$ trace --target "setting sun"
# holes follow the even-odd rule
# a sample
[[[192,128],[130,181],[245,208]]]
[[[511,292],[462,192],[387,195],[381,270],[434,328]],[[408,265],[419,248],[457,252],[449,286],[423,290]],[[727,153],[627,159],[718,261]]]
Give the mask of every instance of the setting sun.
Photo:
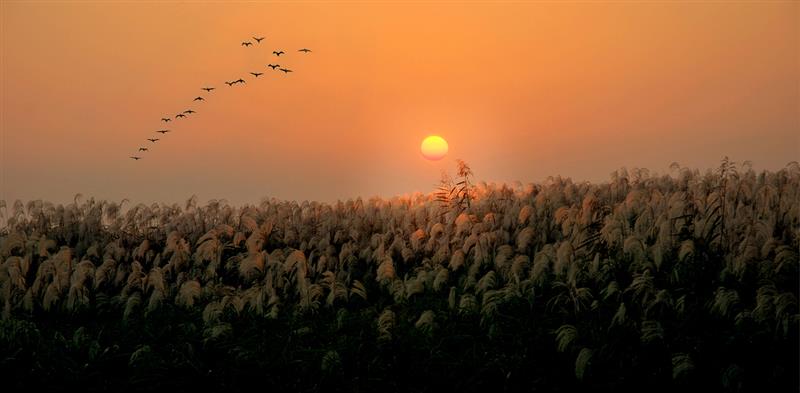
[[[429,160],[439,160],[447,154],[448,150],[448,144],[442,137],[433,135],[435,136],[429,136],[424,139],[421,145],[421,152],[424,157]]]

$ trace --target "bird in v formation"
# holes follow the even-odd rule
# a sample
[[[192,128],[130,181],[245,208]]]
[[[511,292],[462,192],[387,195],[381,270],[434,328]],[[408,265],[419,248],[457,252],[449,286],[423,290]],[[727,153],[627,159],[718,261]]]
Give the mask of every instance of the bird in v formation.
[[[268,64],[267,67],[283,72],[287,74],[294,71],[287,68],[283,68],[278,64]],[[237,83],[246,84],[245,80],[241,78],[231,81],[225,81],[225,85],[232,86]],[[192,114],[197,112],[193,110],[189,109],[176,115],[175,118],[186,118],[186,114]],[[275,56],[279,57],[286,54],[283,50],[277,50],[272,52]],[[253,39],[259,44],[267,37],[258,37],[252,36]],[[240,46],[248,47],[253,45],[253,43],[249,41],[243,41]],[[209,93],[216,89],[213,87],[202,87],[201,89]],[[257,78],[265,73],[262,72],[250,72],[250,74]],[[164,135],[171,131],[167,129],[157,130],[156,132]],[[299,52],[308,53],[313,51],[307,48],[302,48],[297,51]],[[202,96],[198,96],[193,99],[193,101],[206,101]],[[147,152],[150,150],[145,147],[139,147],[138,152]],[[164,117],[160,120],[166,123],[172,120],[170,117]],[[148,141],[155,143],[161,139],[156,138],[147,138]],[[140,156],[130,156],[130,158],[137,161],[143,158]]]

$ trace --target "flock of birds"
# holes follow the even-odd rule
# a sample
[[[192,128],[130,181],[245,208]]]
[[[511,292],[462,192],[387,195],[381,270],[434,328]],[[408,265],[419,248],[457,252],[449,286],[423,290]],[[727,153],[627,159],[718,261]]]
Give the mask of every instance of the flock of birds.
[[[274,71],[278,71],[286,74],[293,72],[291,69],[283,67],[279,64],[270,64],[266,65]],[[197,112],[192,109],[188,109],[174,116],[174,119],[184,119]],[[232,81],[223,82],[230,87],[236,84],[246,84],[244,79],[240,78]],[[287,53],[282,50],[276,50],[271,53],[279,58]],[[163,136],[170,132],[170,129],[160,129],[155,132]],[[200,88],[207,93],[210,93],[217,88],[211,86]],[[246,47],[250,47],[254,45],[252,41],[243,41],[240,46]],[[138,149],[137,154],[144,152],[148,152],[149,148],[141,145]],[[202,102],[206,100],[203,96],[198,96],[193,99],[193,102]],[[252,37],[258,45],[267,37]],[[264,72],[249,72],[256,79],[265,73]],[[161,121],[165,123],[170,123],[173,119],[172,117],[162,117]],[[151,138],[145,139],[154,144],[160,140],[160,138]],[[143,158],[141,155],[134,155],[129,157],[137,161]],[[306,54],[312,50],[303,48],[297,51]]]

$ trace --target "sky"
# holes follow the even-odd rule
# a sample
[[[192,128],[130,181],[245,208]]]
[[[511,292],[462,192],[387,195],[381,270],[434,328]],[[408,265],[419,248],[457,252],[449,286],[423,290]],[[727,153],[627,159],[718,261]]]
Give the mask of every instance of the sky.
[[[263,198],[326,201],[433,191],[443,169],[455,173],[455,158],[470,164],[478,181],[535,183],[557,174],[578,181],[603,182],[615,169],[639,167],[666,174],[672,162],[703,170],[717,166],[724,155],[736,161],[751,160],[755,169],[777,170],[800,157],[800,2],[463,2],[424,3],[376,2],[191,2],[1,1],[0,14],[0,199],[71,202],[75,195],[136,202],[180,202],[195,194],[200,200],[223,199],[235,204],[256,203]],[[425,160],[419,146],[426,135],[441,135],[449,144],[449,154],[440,161]],[[191,108],[198,113],[164,124],[159,119]],[[145,140],[164,127],[172,130],[155,145]],[[287,75],[265,67],[276,62],[295,71]],[[240,46],[254,35],[267,37],[260,45]],[[140,161],[130,160],[140,146],[150,147]],[[242,77],[248,83],[228,88],[223,82]],[[209,94],[199,89],[206,85],[218,88]],[[255,80],[248,72],[265,72]],[[278,59],[272,50],[287,51]],[[306,46],[312,53],[296,52]]]

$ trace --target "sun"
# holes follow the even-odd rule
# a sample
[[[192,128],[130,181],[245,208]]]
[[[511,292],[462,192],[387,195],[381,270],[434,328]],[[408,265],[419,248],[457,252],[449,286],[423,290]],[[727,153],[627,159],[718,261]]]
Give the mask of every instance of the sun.
[[[424,157],[429,160],[433,161],[442,159],[446,155],[448,151],[448,143],[441,136],[432,135],[427,137],[422,141],[421,148],[421,152]]]

